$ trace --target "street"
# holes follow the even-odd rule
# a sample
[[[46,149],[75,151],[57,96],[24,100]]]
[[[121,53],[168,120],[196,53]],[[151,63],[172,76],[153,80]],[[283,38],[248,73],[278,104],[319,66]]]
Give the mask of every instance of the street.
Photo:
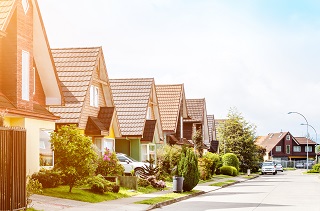
[[[320,182],[319,175],[310,175],[302,174],[303,170],[297,169],[299,170],[280,172],[276,175],[262,175],[255,179],[240,183],[227,187],[177,203],[159,208],[154,210],[161,211],[178,211],[190,210],[194,211],[227,210],[244,211],[253,210],[257,211],[268,210],[276,211],[279,210],[284,211],[305,210],[307,211],[320,210],[319,200],[320,196]]]

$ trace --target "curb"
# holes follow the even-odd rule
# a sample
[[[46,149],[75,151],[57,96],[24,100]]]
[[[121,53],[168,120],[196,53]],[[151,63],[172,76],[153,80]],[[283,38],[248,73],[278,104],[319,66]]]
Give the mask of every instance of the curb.
[[[191,194],[186,196],[181,197],[158,203],[150,206],[146,211],[149,211],[153,209],[159,208],[184,200],[197,196],[207,193],[215,191],[232,185],[247,181],[248,180],[254,179],[258,177],[259,177],[259,175],[255,175],[254,177],[246,179],[247,180],[241,181],[237,181],[231,184],[227,184],[220,187],[214,190],[208,191],[209,192],[204,191],[200,191],[196,193]]]

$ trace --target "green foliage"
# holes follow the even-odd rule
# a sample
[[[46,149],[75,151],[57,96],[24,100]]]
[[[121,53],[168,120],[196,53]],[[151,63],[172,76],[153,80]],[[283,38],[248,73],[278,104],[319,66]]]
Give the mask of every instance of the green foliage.
[[[165,179],[165,178],[173,176],[177,174],[174,170],[177,166],[180,159],[181,153],[181,147],[174,145],[173,146],[165,145],[164,147],[160,148],[157,149],[157,165],[159,168],[159,179]]]
[[[37,180],[41,183],[43,188],[51,188],[59,186],[61,183],[61,178],[60,173],[54,170],[51,170],[41,169],[39,172],[35,173],[31,176],[31,178]]]
[[[178,164],[178,176],[180,176],[184,177],[183,186],[183,191],[190,191],[198,184],[200,175],[199,173],[198,164],[198,159],[196,154],[194,153],[192,148],[183,148],[180,160]]]
[[[203,145],[202,136],[202,132],[200,129],[196,131],[193,135],[192,139],[194,143],[194,146],[200,158],[201,157],[203,156]]]
[[[253,125],[248,123],[241,115],[236,109],[230,109],[227,120],[217,129],[220,135],[220,141],[219,148],[221,152],[224,152],[224,148],[226,153],[230,152],[236,154],[240,162],[240,170],[244,172],[248,169],[256,168],[257,163],[263,161],[263,156],[265,152],[265,149],[256,145],[254,141],[255,141],[255,131],[256,127]]]
[[[200,178],[203,180],[207,180],[207,179],[211,178],[212,174],[212,168],[214,161],[214,160],[209,158],[209,156],[206,156],[208,153],[206,155],[201,158],[198,159],[198,165],[200,174]]]
[[[91,177],[87,179],[87,183],[90,185],[91,189],[94,193],[99,193],[101,194],[105,192],[111,192],[113,190],[113,186],[117,185],[113,182],[112,182],[105,180],[103,176],[99,174],[99,175]]]
[[[117,157],[115,152],[111,152],[106,148],[104,155],[104,156],[99,158],[97,163],[98,163],[97,169],[96,170],[96,174],[100,174],[104,176],[122,176],[124,173],[124,169],[123,165],[121,165]]]
[[[29,198],[34,194],[40,194],[44,191],[42,191],[42,187],[41,183],[37,180],[33,178],[29,177],[27,177],[26,192],[26,194],[27,206],[31,204],[32,200]]]
[[[146,161],[148,164],[147,166],[146,164],[141,168],[143,168],[143,172],[144,176],[143,174],[144,177],[155,176],[157,179],[159,172],[159,167],[157,167],[154,165],[154,161],[151,157],[150,160],[146,160]]]
[[[221,156],[220,158],[219,154],[208,152],[204,155],[204,157],[209,159],[213,161],[211,168],[211,175],[214,175],[216,172],[217,167],[218,169],[219,162],[221,162]]]
[[[319,173],[320,171],[320,164],[316,164],[314,165],[313,165],[312,169],[317,172]]]
[[[238,171],[239,169],[239,160],[235,154],[231,153],[226,153],[226,154],[222,156],[222,165],[225,166],[232,166],[236,168]]]
[[[137,183],[138,181],[138,186],[141,187],[149,187],[147,186],[151,185],[149,181],[147,179],[139,178],[138,177]]]
[[[225,175],[234,176],[238,175],[238,172],[236,168],[232,166],[224,166],[220,167],[220,170],[221,174]]]
[[[61,172],[64,182],[69,185],[69,192],[71,192],[76,182],[87,177],[92,176],[96,168],[95,164],[97,159],[97,155],[94,150],[92,146],[92,142],[90,138],[85,136],[78,130],[74,124],[70,126],[62,126],[58,131],[51,134],[51,138],[52,148],[55,154],[55,168]]]

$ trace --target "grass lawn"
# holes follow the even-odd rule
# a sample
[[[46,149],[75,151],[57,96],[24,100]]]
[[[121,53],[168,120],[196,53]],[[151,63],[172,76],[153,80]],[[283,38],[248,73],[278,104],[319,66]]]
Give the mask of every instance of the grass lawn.
[[[71,193],[69,193],[69,186],[60,186],[56,188],[44,188],[43,191],[43,195],[61,198],[69,199],[87,202],[93,203],[111,200],[122,198],[129,197],[136,195],[155,192],[158,191],[158,190],[150,186],[145,188],[143,187],[139,187],[138,190],[134,191],[123,188],[120,188],[120,189],[119,193],[107,192],[103,194],[99,194],[91,192],[89,189],[82,188],[78,188],[74,187]]]
[[[144,204],[153,205],[162,202],[167,201],[173,199],[179,198],[184,196],[199,192],[198,190],[192,190],[192,191],[180,193],[168,193],[162,196],[157,197],[144,200],[136,202],[134,203],[137,204]]]
[[[227,180],[227,181],[212,183],[214,184],[210,184],[210,186],[220,186],[221,187],[225,185],[232,184],[238,181],[234,180]]]

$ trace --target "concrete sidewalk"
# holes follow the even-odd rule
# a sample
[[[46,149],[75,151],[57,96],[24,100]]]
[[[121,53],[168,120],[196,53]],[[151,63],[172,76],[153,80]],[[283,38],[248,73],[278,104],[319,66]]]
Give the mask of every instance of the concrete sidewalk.
[[[197,193],[157,204],[158,205],[152,205],[134,204],[134,202],[157,197],[164,195],[168,193],[172,193],[172,190],[160,191],[148,194],[144,194],[131,197],[97,203],[91,203],[72,200],[58,198],[45,196],[41,195],[34,195],[31,197],[32,201],[31,206],[32,207],[37,210],[52,211],[62,210],[71,211],[80,211],[84,210],[89,211],[108,210],[119,211],[139,211],[150,210],[154,208],[163,206],[192,197],[198,195],[216,190],[222,187],[212,186],[209,185],[216,182],[220,182],[228,180],[236,180],[237,182],[241,182],[249,180],[238,175],[238,177],[227,178],[221,179],[216,179],[212,181],[205,183],[199,184],[193,189],[201,191]]]

